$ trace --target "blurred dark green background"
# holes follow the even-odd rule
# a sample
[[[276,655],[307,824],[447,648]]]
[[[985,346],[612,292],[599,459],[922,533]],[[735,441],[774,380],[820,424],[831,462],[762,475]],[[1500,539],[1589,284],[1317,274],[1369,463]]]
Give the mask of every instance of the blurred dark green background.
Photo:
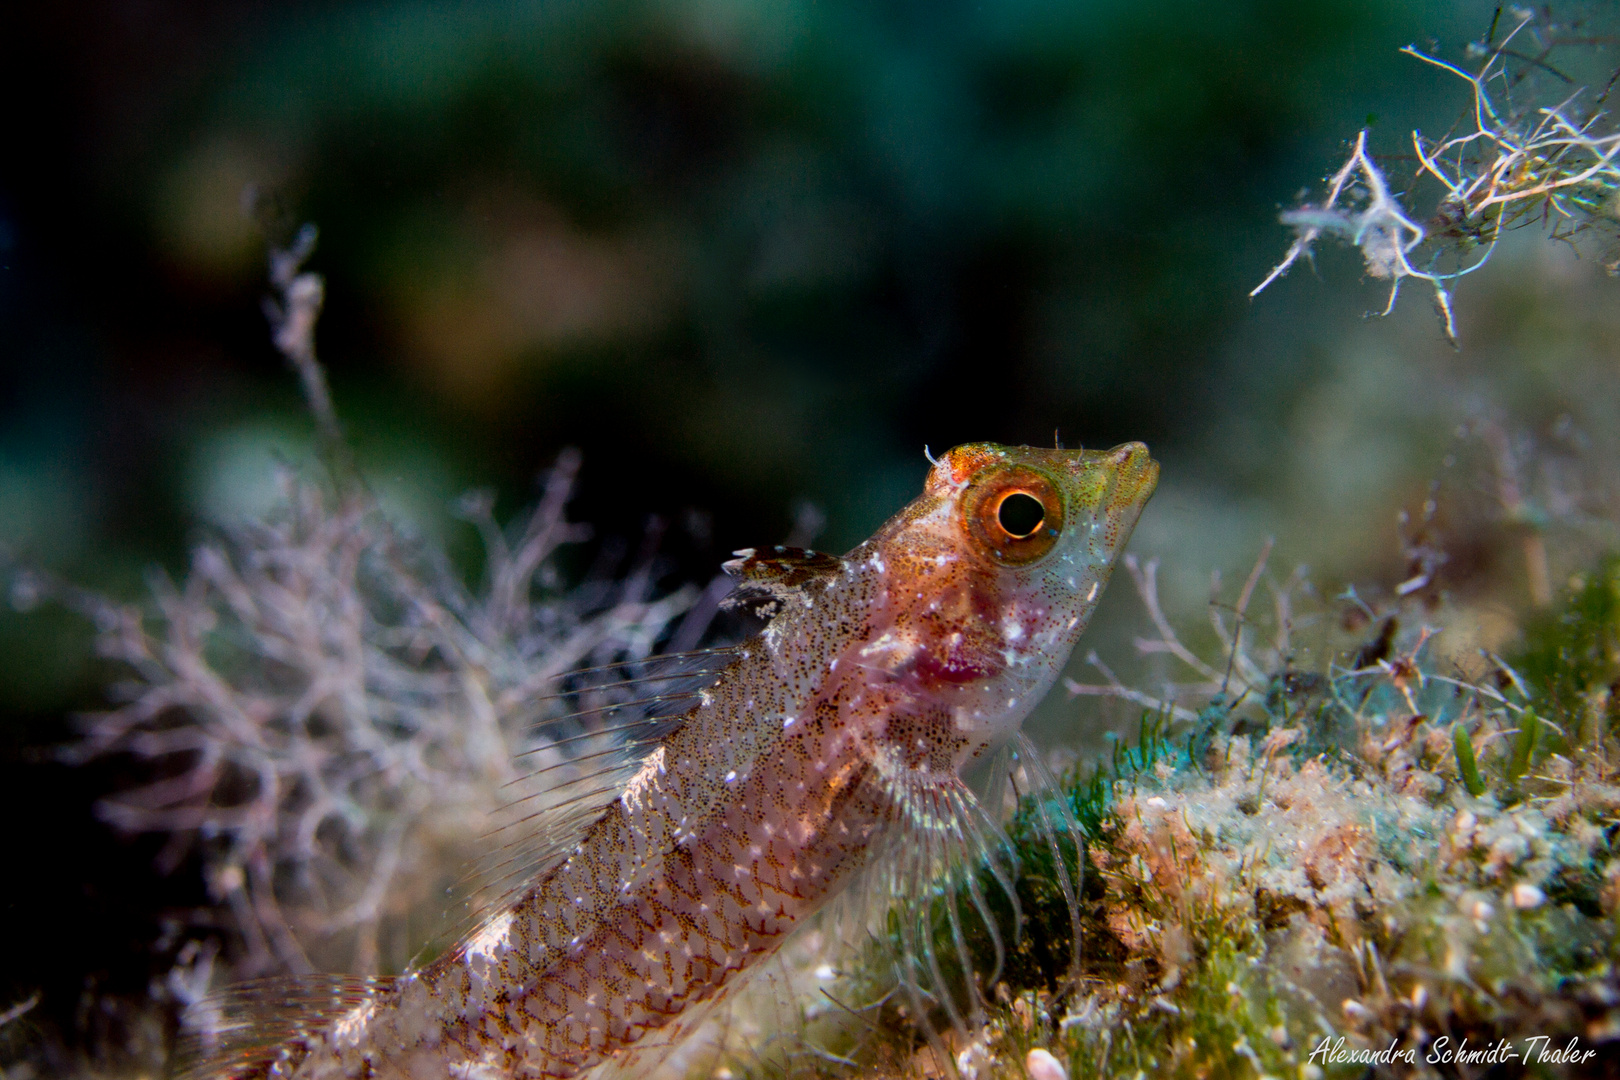
[[[1383,294],[1356,286],[1358,258],[1327,253],[1321,284],[1301,271],[1252,303],[1246,296],[1287,246],[1275,213],[1343,161],[1346,140],[1371,123],[1378,148],[1400,155],[1414,126],[1445,127],[1467,102],[1456,82],[1395,52],[1410,41],[1454,57],[1490,23],[1490,4],[1008,0],[566,0],[443,4],[106,0],[8,6],[0,16],[0,81],[8,105],[0,164],[0,542],[74,579],[133,598],[149,565],[182,572],[188,537],[267,503],[272,460],[307,450],[313,429],[264,327],[265,246],[314,221],[329,295],[318,344],[359,457],[395,510],[476,564],[448,505],[466,486],[494,486],[505,514],[532,500],[537,473],[566,445],[586,453],[575,516],[634,549],[653,515],[664,521],[669,583],[706,578],[731,548],[784,539],[803,501],[827,514],[818,547],[847,549],[919,489],[924,451],[970,440],[1101,445],[1142,438],[1164,462],[1166,482],[1138,546],[1181,556],[1181,596],[1206,588],[1210,567],[1241,568],[1267,530],[1281,534],[1280,559],[1315,558],[1346,574],[1401,567],[1393,511],[1420,499],[1454,434],[1427,372],[1518,370],[1539,342],[1517,343],[1503,312],[1577,303],[1588,278],[1526,295],[1508,272],[1463,301],[1463,359],[1447,350],[1421,296],[1373,331],[1357,321]],[[71,619],[38,612],[0,622],[0,694],[10,820],[55,820],[14,838],[10,865],[41,868],[65,845],[104,860],[94,882],[13,894],[5,917],[19,928],[82,915],[100,927],[66,962],[19,944],[15,987],[81,980],[84,970],[150,944],[153,906],[194,902],[195,881],[150,885],[150,846],[116,845],[88,815],[90,798],[117,782],[113,767],[69,777],[37,752],[67,736],[66,712],[102,701],[102,679]],[[1573,405],[1558,361],[1520,376],[1531,431],[1549,430]]]
[[[703,576],[733,547],[782,539],[801,500],[827,513],[820,545],[845,550],[918,488],[924,451],[970,440],[1101,445],[1142,438],[1182,477],[1252,495],[1281,405],[1322,373],[1286,332],[1369,307],[1352,289],[1279,289],[1254,305],[1245,297],[1286,243],[1274,213],[1334,166],[1348,136],[1372,120],[1397,150],[1412,122],[1455,117],[1459,93],[1394,50],[1408,41],[1460,44],[1483,33],[1491,8],[1443,3],[827,2],[823,0],[696,0],[446,4],[111,1],[9,7],[0,26],[0,72],[10,102],[0,198],[0,541],[81,580],[134,591],[147,564],[181,567],[190,529],[261,505],[271,492],[267,462],[306,447],[311,427],[263,326],[264,250],[310,220],[323,230],[314,266],[329,282],[319,342],[346,423],[377,483],[421,528],[463,545],[445,510],[465,486],[494,485],[508,512],[530,498],[536,473],[566,444],[587,454],[576,514],[607,535],[633,538],[661,514],[676,575]],[[67,655],[46,655],[0,677],[0,693],[52,703],[85,679]],[[1234,339],[1267,324],[1281,345],[1237,355]]]
[[[3,34],[11,129],[0,191],[4,389],[0,452],[0,533],[26,551],[95,577],[106,562],[179,564],[188,527],[251,505],[265,450],[300,446],[310,428],[259,316],[265,246],[307,219],[323,229],[315,264],[330,286],[319,342],[343,413],[365,459],[425,520],[465,484],[494,484],[509,507],[528,497],[535,473],[565,444],[587,452],[579,515],[611,533],[638,533],[646,514],[712,514],[714,551],[780,537],[799,498],[827,511],[826,546],[853,544],[916,489],[924,449],[972,439],[1103,444],[1141,437],[1173,461],[1254,411],[1232,397],[1231,334],[1256,314],[1245,294],[1280,252],[1275,210],[1326,171],[1370,113],[1398,137],[1426,80],[1394,51],[1408,40],[1478,34],[1480,19],[1449,4],[957,2],[601,2],[430,4],[103,3],[16,7]],[[1242,357],[1241,364],[1287,381],[1310,378],[1295,356]]]

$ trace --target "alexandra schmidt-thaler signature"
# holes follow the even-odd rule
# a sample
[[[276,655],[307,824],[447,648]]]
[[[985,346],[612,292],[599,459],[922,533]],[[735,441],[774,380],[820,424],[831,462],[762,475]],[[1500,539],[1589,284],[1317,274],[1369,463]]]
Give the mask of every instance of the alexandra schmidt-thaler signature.
[[[1579,1038],[1571,1037],[1564,1047],[1553,1046],[1550,1036],[1532,1036],[1520,1041],[1504,1039],[1471,1047],[1468,1038],[1454,1043],[1449,1036],[1439,1036],[1424,1050],[1422,1060],[1429,1064],[1462,1064],[1485,1065],[1521,1061],[1527,1064],[1583,1064],[1596,1056],[1597,1050],[1581,1047]],[[1325,1036],[1312,1050],[1309,1061],[1321,1064],[1418,1064],[1420,1050],[1415,1047],[1400,1047],[1394,1040],[1385,1048],[1356,1047],[1348,1045],[1344,1037]]]

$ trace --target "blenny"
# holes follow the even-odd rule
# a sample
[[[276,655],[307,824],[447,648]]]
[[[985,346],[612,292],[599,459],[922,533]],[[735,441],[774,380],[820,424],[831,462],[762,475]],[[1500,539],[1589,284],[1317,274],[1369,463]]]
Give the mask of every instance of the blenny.
[[[459,944],[419,969],[392,978],[300,980],[230,989],[193,1012],[197,1043],[187,1077],[570,1078],[606,1061],[624,1062],[648,1041],[666,1044],[778,949],[792,932],[863,873],[920,896],[954,851],[973,851],[997,826],[960,777],[964,767],[1012,737],[1057,676],[1083,629],[1158,478],[1158,466],[1139,442],[1100,452],[966,444],[934,460],[923,494],[843,558],[788,548],[742,551],[725,567],[770,616],[759,636],[677,667],[702,676],[698,690],[651,697],[681,702],[681,712],[591,728],[575,714],[573,740],[611,740],[612,762],[571,781],[606,796],[556,798],[532,825],[543,835],[518,887]]]

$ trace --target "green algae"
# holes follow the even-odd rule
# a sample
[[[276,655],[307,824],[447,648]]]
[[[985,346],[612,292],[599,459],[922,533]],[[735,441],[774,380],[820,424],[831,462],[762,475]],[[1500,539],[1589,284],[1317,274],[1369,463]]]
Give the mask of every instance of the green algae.
[[[1620,557],[1609,557],[1584,576],[1577,577],[1562,609],[1528,625],[1525,646],[1514,657],[1514,665],[1549,718],[1559,723],[1565,745],[1591,744],[1601,753],[1603,741],[1611,737],[1620,718]]]

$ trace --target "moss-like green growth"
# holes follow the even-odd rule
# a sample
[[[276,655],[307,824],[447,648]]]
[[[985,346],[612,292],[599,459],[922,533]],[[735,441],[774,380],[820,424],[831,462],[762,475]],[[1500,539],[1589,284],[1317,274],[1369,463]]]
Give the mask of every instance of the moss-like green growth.
[[[1486,792],[1486,786],[1480,774],[1469,734],[1463,725],[1459,724],[1452,728],[1453,745],[1459,773],[1468,792],[1475,797],[1483,796]]]
[[[1620,557],[1611,557],[1576,582],[1562,610],[1528,626],[1525,646],[1515,657],[1515,666],[1522,674],[1540,706],[1561,728],[1567,742],[1601,749],[1602,741],[1613,735],[1620,715]]]

